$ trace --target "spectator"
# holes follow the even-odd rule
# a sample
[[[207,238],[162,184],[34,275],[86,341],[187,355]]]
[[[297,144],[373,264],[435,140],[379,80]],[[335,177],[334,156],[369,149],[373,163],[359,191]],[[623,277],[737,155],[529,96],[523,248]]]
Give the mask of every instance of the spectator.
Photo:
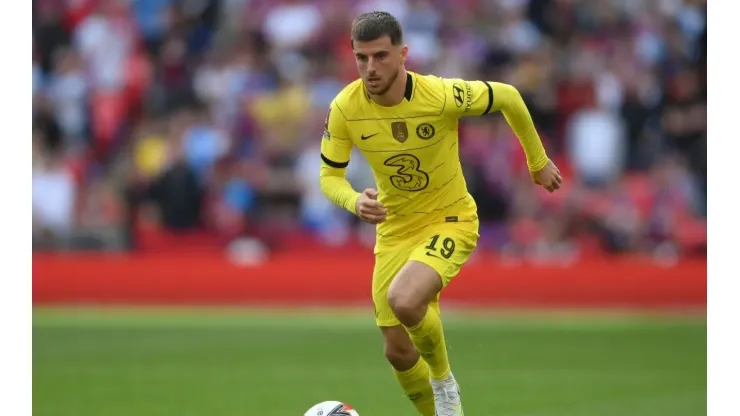
[[[77,186],[71,173],[65,166],[61,151],[48,145],[48,141],[44,139],[45,134],[40,128],[34,132],[33,142],[32,179],[32,210],[34,247],[41,247],[68,246],[72,237],[73,228],[75,224],[75,206],[77,195]]]

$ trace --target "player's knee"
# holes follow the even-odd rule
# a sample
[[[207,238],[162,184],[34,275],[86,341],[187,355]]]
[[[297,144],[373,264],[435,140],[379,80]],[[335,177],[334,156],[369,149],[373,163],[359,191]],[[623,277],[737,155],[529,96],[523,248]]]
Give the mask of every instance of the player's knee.
[[[424,303],[413,294],[406,291],[398,290],[389,290],[388,295],[388,302],[396,317],[405,325],[409,326],[414,324],[423,317]]]

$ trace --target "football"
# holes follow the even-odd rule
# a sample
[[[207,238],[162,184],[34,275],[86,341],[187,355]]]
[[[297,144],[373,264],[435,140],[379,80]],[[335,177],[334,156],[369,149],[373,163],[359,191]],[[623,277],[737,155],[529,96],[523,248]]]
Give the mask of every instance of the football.
[[[325,401],[311,407],[303,416],[359,416],[358,412],[353,409],[350,405],[337,401]]]

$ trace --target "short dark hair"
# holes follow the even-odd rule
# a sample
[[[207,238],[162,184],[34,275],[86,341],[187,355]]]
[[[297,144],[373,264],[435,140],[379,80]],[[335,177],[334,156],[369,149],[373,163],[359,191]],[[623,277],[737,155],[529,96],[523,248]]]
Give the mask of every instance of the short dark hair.
[[[403,35],[401,26],[397,19],[388,12],[375,11],[362,14],[355,19],[352,25],[351,34],[351,41],[353,46],[354,41],[367,42],[375,40],[387,35],[393,45],[400,45],[403,40]]]

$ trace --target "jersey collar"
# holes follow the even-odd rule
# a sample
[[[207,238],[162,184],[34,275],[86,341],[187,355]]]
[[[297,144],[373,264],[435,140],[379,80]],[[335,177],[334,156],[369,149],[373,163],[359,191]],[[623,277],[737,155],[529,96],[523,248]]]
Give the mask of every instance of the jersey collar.
[[[407,77],[404,96],[407,101],[411,101],[412,97],[413,89],[413,78],[410,72],[408,70],[407,72]]]

